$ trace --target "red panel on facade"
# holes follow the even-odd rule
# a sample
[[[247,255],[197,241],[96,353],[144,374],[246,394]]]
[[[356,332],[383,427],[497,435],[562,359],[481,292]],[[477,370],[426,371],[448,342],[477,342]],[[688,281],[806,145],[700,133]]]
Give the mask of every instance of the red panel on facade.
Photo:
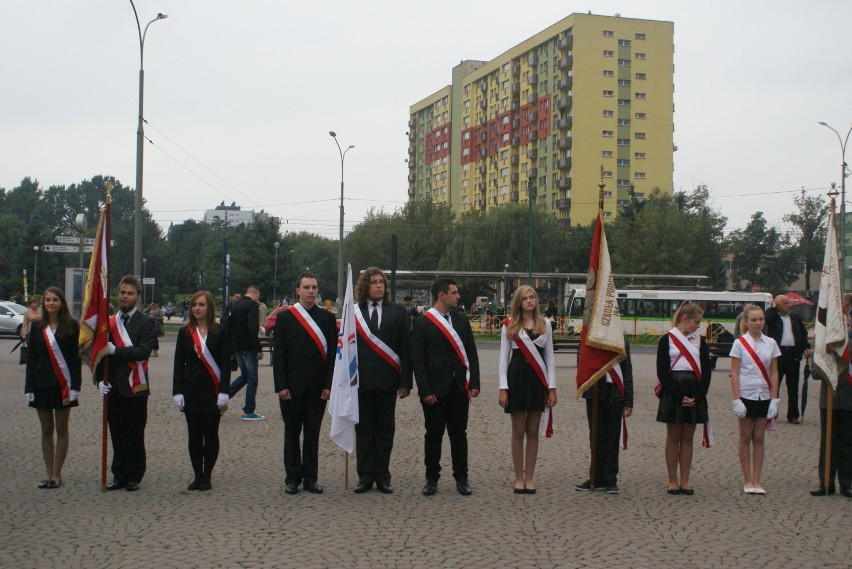
[[[451,129],[451,123],[447,123],[426,133],[424,139],[424,163],[430,163],[449,155],[451,147],[450,135]]]

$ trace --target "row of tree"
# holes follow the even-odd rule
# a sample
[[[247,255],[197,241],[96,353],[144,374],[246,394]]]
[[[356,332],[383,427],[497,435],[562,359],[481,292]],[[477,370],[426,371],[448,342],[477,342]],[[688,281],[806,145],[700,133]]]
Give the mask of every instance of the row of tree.
[[[690,192],[664,193],[656,190],[644,200],[633,199],[607,227],[613,265],[617,273],[708,275],[712,289],[726,288],[726,258],[730,259],[734,282],[745,290],[760,285],[764,290],[781,291],[804,271],[807,277],[820,262],[825,240],[826,203],[822,198],[800,195],[795,200],[798,211],[783,218],[795,229],[786,233],[768,225],[761,211],[755,212],[746,228],[725,236],[723,232],[727,219],[711,205],[710,191],[703,185]],[[223,243],[227,239],[231,258],[231,290],[238,292],[251,283],[258,284],[266,298],[291,296],[295,277],[305,269],[317,274],[324,299],[336,297],[337,242],[306,232],[282,235],[276,219],[232,227],[189,220],[169,227],[164,235],[147,210],[143,211],[143,241],[146,276],[157,278],[156,296],[175,301],[201,286],[219,292],[223,277]],[[393,211],[371,210],[345,239],[346,260],[356,269],[372,265],[391,267],[391,236],[398,238],[398,268],[413,270],[472,271],[525,271],[529,262],[529,219],[526,205],[456,216],[445,206],[413,202]],[[104,177],[98,176],[75,185],[44,188],[28,177],[10,191],[0,188],[0,297],[9,298],[21,290],[23,269],[32,270],[38,254],[38,284],[41,289],[50,284],[62,284],[64,267],[77,264],[78,254],[39,254],[32,248],[54,242],[57,235],[76,235],[73,218],[81,212],[87,215],[90,228],[85,236],[93,236],[104,194]],[[562,227],[550,213],[536,207],[532,213],[532,270],[539,272],[586,272],[592,233],[590,226]],[[111,273],[114,281],[132,271],[134,191],[112,178],[113,247]],[[466,283],[466,297],[489,291],[489,282]]]

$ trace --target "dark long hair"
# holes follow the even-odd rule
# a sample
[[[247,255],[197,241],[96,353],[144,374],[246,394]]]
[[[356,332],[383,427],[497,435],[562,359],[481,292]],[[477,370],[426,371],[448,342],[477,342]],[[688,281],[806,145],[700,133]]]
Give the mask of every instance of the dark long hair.
[[[369,299],[369,288],[372,277],[376,275],[380,275],[384,282],[384,293],[382,301],[384,303],[390,302],[390,292],[387,279],[382,271],[376,267],[369,267],[362,272],[359,277],[356,284],[355,297],[356,302],[360,304],[366,303]]]
[[[197,298],[204,297],[206,301],[208,310],[206,322],[208,332],[218,332],[219,325],[216,320],[216,307],[214,299],[211,293],[206,290],[201,290],[192,295],[189,304],[190,305],[187,323],[183,327],[198,326],[198,323],[192,312],[192,305]]]
[[[56,337],[63,338],[72,332],[72,322],[74,321],[69,310],[66,298],[63,291],[57,287],[52,286],[47,288],[41,296],[40,311],[42,318],[33,324],[39,329],[43,329],[49,325],[49,319],[44,304],[46,295],[49,293],[55,294],[60,300],[60,307],[57,316],[57,322]]]

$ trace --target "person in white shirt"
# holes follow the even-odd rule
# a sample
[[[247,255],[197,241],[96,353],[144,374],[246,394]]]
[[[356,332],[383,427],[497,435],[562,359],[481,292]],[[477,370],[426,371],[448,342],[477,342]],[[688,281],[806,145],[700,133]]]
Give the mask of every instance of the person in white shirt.
[[[749,305],[743,311],[744,332],[733,345],[730,353],[731,361],[732,409],[739,422],[738,454],[744,480],[743,491],[748,494],[766,494],[760,482],[764,456],[764,440],[768,419],[774,419],[778,411],[778,358],[781,352],[775,340],[762,333],[765,321],[764,311],[756,305]]]

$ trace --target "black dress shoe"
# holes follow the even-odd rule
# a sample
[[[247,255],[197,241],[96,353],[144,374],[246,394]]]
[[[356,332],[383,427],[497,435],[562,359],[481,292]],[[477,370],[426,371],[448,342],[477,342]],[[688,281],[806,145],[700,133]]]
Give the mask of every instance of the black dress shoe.
[[[393,493],[393,488],[389,482],[376,482],[376,486],[379,491],[384,494],[389,494]]]
[[[106,486],[106,491],[112,491],[121,489],[126,487],[127,483],[128,482],[115,480]]]
[[[207,491],[212,489],[212,484],[210,479],[209,478],[205,478],[200,481],[198,488],[199,491]]]
[[[816,490],[810,492],[811,495],[816,497],[830,495],[835,495],[835,487],[829,487],[827,491],[825,487],[821,487]]]
[[[297,494],[299,491],[298,485],[294,483],[286,483],[285,486],[284,490],[286,494],[293,495]]]
[[[130,481],[126,484],[125,488],[128,492],[132,492],[137,491],[141,488],[138,482]]]
[[[316,494],[322,494],[324,489],[315,482],[303,482],[303,488],[307,491]]]
[[[464,479],[456,481],[457,490],[460,495],[467,496],[472,494],[472,490],[468,480]],[[529,493],[529,491],[526,492]]]
[[[372,486],[372,482],[360,481],[354,488],[354,493],[358,494],[365,493],[370,490],[371,490]]]
[[[201,483],[201,479],[200,478],[196,478],[188,485],[187,490],[190,491],[198,490]]]
[[[437,481],[427,480],[426,484],[423,487],[421,493],[425,496],[430,496],[435,494],[437,490]]]
[[[852,488],[842,488],[840,492],[844,496],[848,498],[852,498]]]

